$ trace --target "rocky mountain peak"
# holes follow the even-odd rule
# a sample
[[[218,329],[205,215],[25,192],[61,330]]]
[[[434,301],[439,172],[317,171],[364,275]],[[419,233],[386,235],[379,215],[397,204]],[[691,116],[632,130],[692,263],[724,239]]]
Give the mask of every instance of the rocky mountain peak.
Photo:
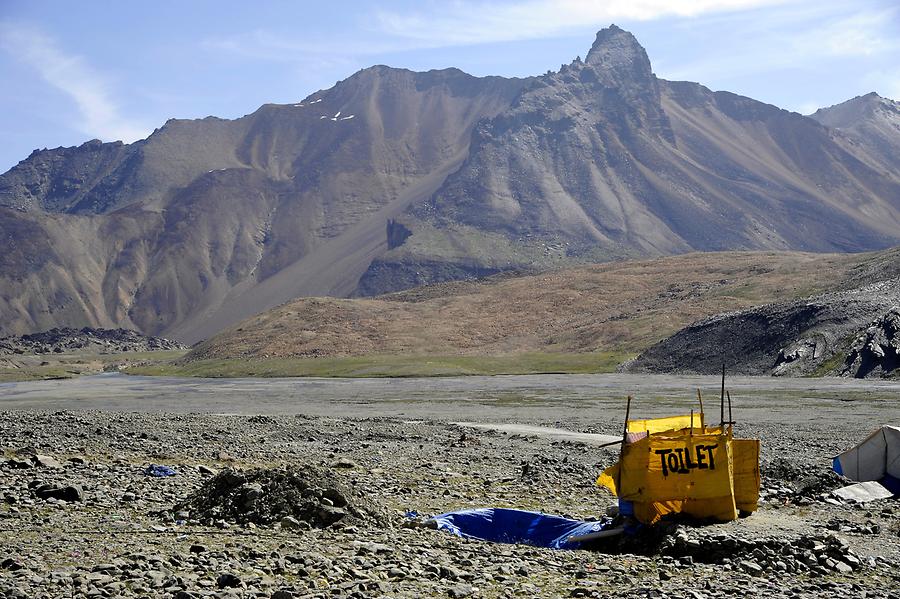
[[[879,118],[895,121],[900,121],[900,103],[890,99],[882,97],[874,91],[864,95],[858,96],[839,104],[817,110],[811,117],[823,124],[830,127],[841,128],[853,127],[863,121]]]
[[[613,25],[599,31],[593,44],[585,59],[585,64],[592,66],[597,70],[612,75],[615,80],[620,80],[624,77],[640,79],[647,79],[652,77],[652,70],[649,58],[645,50],[631,33]]]
[[[884,111],[896,113],[900,113],[900,102],[892,99],[880,96],[873,91],[870,95],[874,104],[880,109]]]
[[[881,96],[874,91],[867,94],[858,96],[836,106],[843,105],[854,108],[860,111],[871,111],[885,106],[889,106],[894,102]]]

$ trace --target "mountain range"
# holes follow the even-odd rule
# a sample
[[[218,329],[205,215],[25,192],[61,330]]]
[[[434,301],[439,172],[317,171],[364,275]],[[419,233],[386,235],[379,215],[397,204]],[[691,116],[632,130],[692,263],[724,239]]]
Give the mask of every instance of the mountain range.
[[[247,317],[300,296],[367,296],[438,282],[482,276],[503,271],[531,272],[584,263],[725,249],[854,252],[900,244],[900,103],[871,94],[804,116],[728,92],[714,92],[696,83],[667,81],[654,76],[647,53],[630,33],[614,26],[601,30],[587,55],[542,76],[520,79],[470,76],[454,68],[421,73],[381,66],[371,67],[291,105],[266,105],[239,119],[170,120],[146,139],[130,144],[90,141],[78,147],[38,150],[0,177],[0,334],[20,334],[62,326],[122,327],[190,342],[201,340]]]

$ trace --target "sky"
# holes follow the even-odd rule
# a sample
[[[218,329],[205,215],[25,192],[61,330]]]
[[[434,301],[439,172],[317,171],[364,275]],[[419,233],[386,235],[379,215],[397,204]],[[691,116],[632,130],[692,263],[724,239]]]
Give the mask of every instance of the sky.
[[[900,101],[900,0],[469,0],[365,2],[178,0],[123,2],[116,0],[0,0],[0,172],[6,171],[37,148],[78,145],[90,139],[134,141],[145,137],[170,118],[239,117],[266,103],[291,103],[371,65],[382,64],[416,70],[456,67],[475,75],[529,76],[555,69],[588,52],[597,30],[614,23],[634,33],[649,54],[655,73],[664,79],[697,81],[715,90],[728,90],[804,114],[872,91]]]

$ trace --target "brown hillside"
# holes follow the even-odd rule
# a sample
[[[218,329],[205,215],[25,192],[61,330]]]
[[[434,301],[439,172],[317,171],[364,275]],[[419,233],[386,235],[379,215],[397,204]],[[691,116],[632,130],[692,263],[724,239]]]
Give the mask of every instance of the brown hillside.
[[[433,283],[472,279],[502,272],[539,272],[615,260],[723,250],[843,252],[872,251],[900,244],[900,103],[870,94],[821,111],[810,118],[728,92],[714,92],[696,83],[666,81],[655,76],[647,53],[632,34],[613,26],[599,32],[588,54],[542,76],[523,79],[470,76],[454,68],[421,73],[381,66],[365,69],[296,103],[265,106],[239,119],[170,120],[146,139],[131,144],[88,142],[78,147],[36,151],[0,177],[0,334],[19,334],[57,327],[122,327],[191,343],[210,337],[248,317],[302,296],[374,296]]]
[[[269,357],[349,356],[382,353],[495,355],[528,352],[638,351],[702,317],[774,301],[787,300],[830,289],[859,269],[860,265],[877,259],[878,254],[837,255],[784,252],[730,252],[722,253],[697,253],[653,260],[609,263],[522,277],[498,276],[481,281],[436,285],[370,299],[301,298],[249,319],[196,347],[186,359]]]
[[[386,223],[410,204],[430,195],[466,156],[472,128],[479,119],[495,115],[507,107],[526,81],[493,77],[475,78],[455,69],[422,73],[374,66],[292,105],[267,105],[240,119],[171,120],[146,139],[132,144],[89,142],[79,147],[37,151],[0,177],[0,251],[0,285],[0,334],[17,334],[60,326],[121,327],[169,335],[190,342],[209,337],[227,325],[301,295],[349,295],[375,255],[387,250]]]

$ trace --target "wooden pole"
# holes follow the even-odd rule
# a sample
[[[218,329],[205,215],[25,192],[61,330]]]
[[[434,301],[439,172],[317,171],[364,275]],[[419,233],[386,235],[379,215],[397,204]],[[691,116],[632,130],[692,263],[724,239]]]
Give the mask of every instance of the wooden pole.
[[[695,410],[691,409],[690,418],[690,430],[689,434],[692,438],[693,434],[693,419],[694,411]]]
[[[725,402],[725,364],[723,361],[722,368],[721,390],[720,403],[721,426],[724,427],[725,419],[725,414],[724,410]]]
[[[618,496],[621,492],[621,476],[622,458],[627,438],[628,427],[628,423],[630,416],[630,407],[632,399],[632,396],[628,395],[627,398],[625,421],[623,427],[623,434],[620,446],[619,464],[619,468],[616,480],[616,493]]]
[[[700,406],[701,428],[705,427],[704,416],[703,401],[701,391],[698,387],[697,394]]]
[[[628,428],[628,423],[630,416],[630,407],[632,399],[632,396],[628,395],[627,398],[625,420],[623,428],[623,437],[622,442],[623,447],[627,436]]]
[[[734,424],[733,418],[732,415],[732,404],[730,396],[730,392],[726,392],[728,403],[728,408],[729,424],[730,426]]]

